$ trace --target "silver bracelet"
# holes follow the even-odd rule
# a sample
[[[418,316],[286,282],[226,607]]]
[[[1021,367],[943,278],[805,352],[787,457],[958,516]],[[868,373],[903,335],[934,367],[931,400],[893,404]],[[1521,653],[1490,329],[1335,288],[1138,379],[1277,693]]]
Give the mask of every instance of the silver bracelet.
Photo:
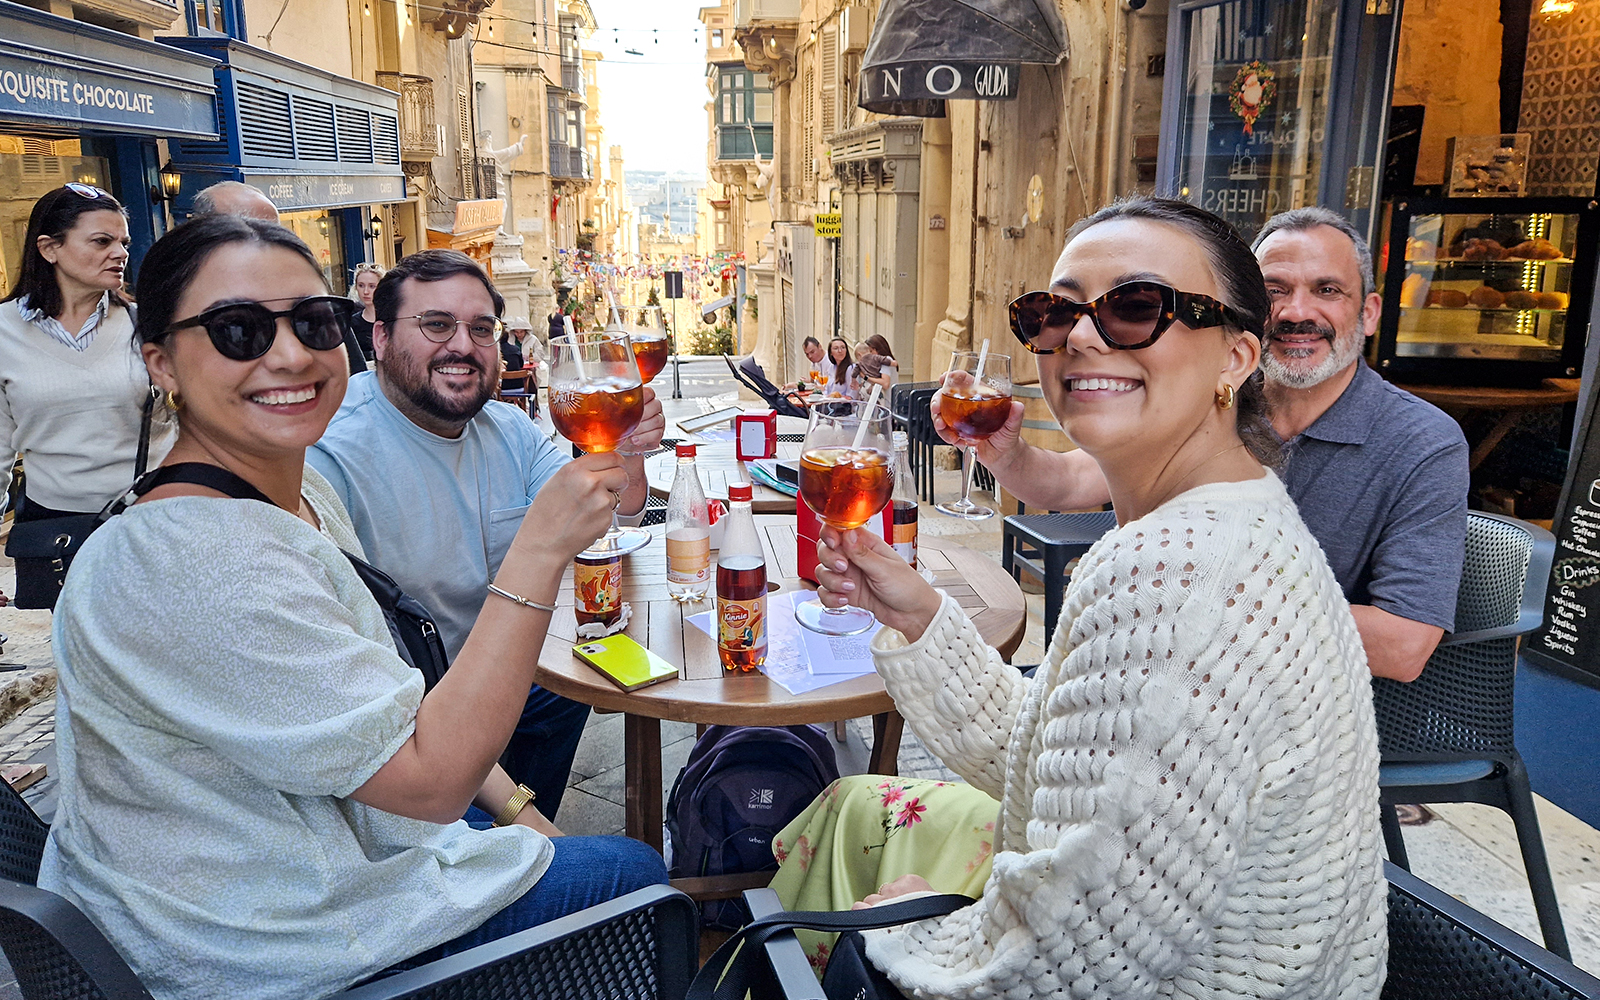
[[[557,611],[554,606],[537,602],[507,591],[491,583],[487,585],[489,592],[523,606],[553,614]]]

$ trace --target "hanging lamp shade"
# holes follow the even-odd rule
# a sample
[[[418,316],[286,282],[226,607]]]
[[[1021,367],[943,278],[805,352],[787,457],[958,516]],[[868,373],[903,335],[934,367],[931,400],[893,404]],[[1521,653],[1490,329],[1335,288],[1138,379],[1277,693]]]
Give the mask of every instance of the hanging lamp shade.
[[[1053,0],[884,0],[863,58],[860,79],[859,107],[878,113],[924,117],[944,117],[944,102],[949,99],[1003,100],[1016,97],[1021,64],[1056,65],[1067,56],[1066,30]]]

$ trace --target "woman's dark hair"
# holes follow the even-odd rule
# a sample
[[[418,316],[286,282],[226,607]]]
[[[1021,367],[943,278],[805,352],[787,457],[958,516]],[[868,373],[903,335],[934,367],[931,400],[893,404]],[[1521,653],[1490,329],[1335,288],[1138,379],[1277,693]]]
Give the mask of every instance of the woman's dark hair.
[[[1244,321],[1242,330],[1262,339],[1271,311],[1271,301],[1257,260],[1249,245],[1227,221],[1190,203],[1178,200],[1138,195],[1116,201],[1075,224],[1068,233],[1067,242],[1096,224],[1123,219],[1141,219],[1167,224],[1185,231],[1203,246],[1225,303],[1233,308]],[[1236,391],[1236,429],[1241,440],[1256,459],[1271,468],[1280,468],[1283,461],[1283,445],[1272,428],[1263,387],[1263,375],[1259,368]]]
[[[893,359],[894,356],[887,340],[880,334],[873,334],[866,339],[865,343],[867,347],[871,348],[873,352],[883,357]]]
[[[136,288],[138,307],[136,333],[141,343],[157,343],[165,338],[178,303],[202,266],[216,250],[231,244],[252,243],[280,247],[298,254],[327,286],[326,278],[315,255],[294,233],[278,224],[241,216],[215,214],[195,217],[170,231],[153,245],[143,260]]]
[[[852,362],[848,344],[843,338],[835,337],[830,341],[826,354],[827,359],[835,365],[833,381],[841,385],[845,384],[848,372]],[[844,357],[840,360],[834,360],[832,347],[836,343],[842,345],[844,349]]]
[[[109,193],[88,185],[77,184],[54,189],[41,197],[33,206],[23,244],[21,264],[16,282],[1,302],[26,297],[28,306],[54,318],[63,311],[64,304],[53,264],[44,258],[37,247],[42,235],[60,241],[75,226],[79,217],[89,212],[110,211],[125,214],[122,204]],[[115,290],[110,294],[116,304],[125,306],[126,302]]]
[[[491,299],[496,317],[500,317],[504,310],[504,299],[481,266],[469,256],[457,250],[439,248],[420,251],[405,258],[384,274],[374,292],[373,305],[377,320],[389,327],[395,322],[400,306],[404,282],[412,279],[422,282],[437,282],[462,274],[475,278],[483,284]]]

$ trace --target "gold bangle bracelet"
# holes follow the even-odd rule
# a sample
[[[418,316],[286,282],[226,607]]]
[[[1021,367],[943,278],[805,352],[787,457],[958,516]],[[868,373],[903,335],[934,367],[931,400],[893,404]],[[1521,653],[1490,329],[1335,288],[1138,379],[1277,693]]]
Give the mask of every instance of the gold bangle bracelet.
[[[498,587],[491,582],[487,588],[491,593],[523,606],[553,614],[557,611],[553,605],[540,603],[510,592]]]
[[[524,808],[536,798],[536,793],[525,785],[519,784],[516,790],[493,822],[493,827],[504,827],[512,824]]]

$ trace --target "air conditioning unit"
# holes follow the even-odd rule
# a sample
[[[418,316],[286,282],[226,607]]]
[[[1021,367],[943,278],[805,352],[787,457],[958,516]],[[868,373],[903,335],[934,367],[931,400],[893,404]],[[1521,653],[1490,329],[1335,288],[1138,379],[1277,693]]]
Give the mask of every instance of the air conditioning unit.
[[[868,8],[852,6],[842,9],[838,23],[840,53],[845,55],[865,53],[870,33],[870,12]]]

